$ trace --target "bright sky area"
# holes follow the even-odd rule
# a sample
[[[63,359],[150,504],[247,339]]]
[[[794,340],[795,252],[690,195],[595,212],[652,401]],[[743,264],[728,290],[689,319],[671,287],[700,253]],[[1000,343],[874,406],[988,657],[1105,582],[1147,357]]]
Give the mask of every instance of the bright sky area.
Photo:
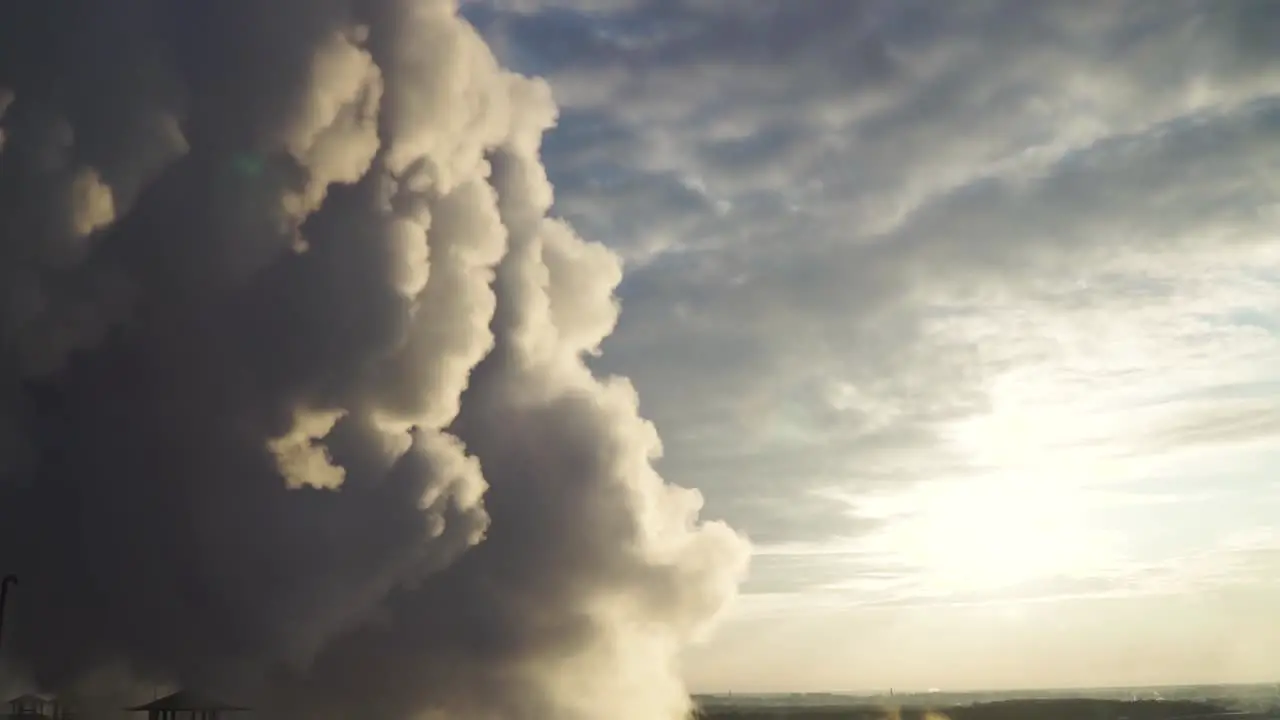
[[[548,78],[562,110],[544,151],[562,217],[627,257],[621,325],[596,365],[631,377],[664,439],[663,475],[706,494],[706,515],[726,519],[753,539],[752,577],[713,634],[686,655],[687,676],[695,690],[953,689],[1258,681],[1280,678],[1280,403],[1280,197],[1280,4],[1252,1],[619,0],[475,0],[464,9],[509,67]]]

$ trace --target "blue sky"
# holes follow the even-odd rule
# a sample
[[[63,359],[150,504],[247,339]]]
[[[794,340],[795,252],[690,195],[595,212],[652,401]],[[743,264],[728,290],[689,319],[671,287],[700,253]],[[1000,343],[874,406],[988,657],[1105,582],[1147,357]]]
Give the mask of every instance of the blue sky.
[[[660,469],[669,480],[702,490],[708,516],[727,520],[754,541],[753,574],[715,632],[686,655],[686,674],[696,690],[1045,686],[1272,679],[1279,675],[1280,461],[1280,324],[1280,224],[1280,14],[1273,3],[1245,1],[930,2],[925,0],[473,0],[463,9],[508,67],[549,80],[561,117],[542,147],[560,216],[626,258],[621,320],[595,367],[632,378],[666,448]]]

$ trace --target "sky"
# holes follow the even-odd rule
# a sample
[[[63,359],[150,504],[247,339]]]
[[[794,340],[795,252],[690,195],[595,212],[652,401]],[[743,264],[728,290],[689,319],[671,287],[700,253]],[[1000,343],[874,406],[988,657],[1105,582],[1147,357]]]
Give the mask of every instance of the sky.
[[[1077,1],[771,0],[472,0],[462,9],[508,68],[546,78],[560,111],[541,151],[556,197],[552,212],[623,258],[619,324],[591,365],[598,373],[628,376],[662,438],[661,474],[705,495],[704,516],[724,520],[752,540],[751,573],[716,626],[681,657],[690,687],[705,691],[1044,687],[1274,680],[1280,676],[1280,449],[1280,195],[1280,6],[1261,0]]]
[[[1255,0],[237,0],[64,0],[0,4],[0,573],[19,576],[6,604],[0,692],[55,692],[87,720],[105,720],[164,689],[187,687],[287,720],[686,719],[694,692],[1068,687],[1264,681],[1280,679],[1280,362],[1280,202],[1280,8]]]

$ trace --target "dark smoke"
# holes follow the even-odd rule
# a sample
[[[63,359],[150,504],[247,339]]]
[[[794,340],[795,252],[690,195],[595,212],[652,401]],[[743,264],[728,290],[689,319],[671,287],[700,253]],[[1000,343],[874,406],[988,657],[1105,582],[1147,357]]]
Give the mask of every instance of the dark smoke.
[[[447,0],[42,0],[0,4],[0,571],[20,575],[5,642],[10,661],[34,687],[68,693],[151,682],[223,691],[283,718],[676,718],[688,703],[674,666],[678,649],[728,601],[745,567],[745,542],[721,524],[698,523],[699,495],[663,483],[650,466],[659,443],[625,380],[594,378],[582,361],[614,327],[620,266],[613,254],[546,216],[552,197],[537,151],[556,114],[546,84],[501,70],[483,43]]]

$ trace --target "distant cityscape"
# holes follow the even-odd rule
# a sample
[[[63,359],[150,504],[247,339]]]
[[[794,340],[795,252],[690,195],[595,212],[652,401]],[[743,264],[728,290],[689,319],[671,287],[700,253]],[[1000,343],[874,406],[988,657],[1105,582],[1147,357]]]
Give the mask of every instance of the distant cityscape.
[[[936,689],[920,690],[887,690],[882,693],[853,692],[799,693],[717,693],[696,695],[695,699],[699,706],[709,708],[724,706],[835,708],[857,706],[959,706],[1013,700],[1062,699],[1080,698],[1125,701],[1153,700],[1206,702],[1225,708],[1220,716],[1249,715],[1280,718],[1280,683],[1254,683],[1250,684],[1214,684],[1196,685],[1004,690],[949,692]]]
[[[1036,717],[1060,717],[1044,710],[1049,704],[1067,708],[1067,717],[1088,720],[1280,720],[1280,684],[1262,684],[1165,686],[950,692],[938,690],[908,691],[888,690],[882,693],[744,693],[695,695],[700,717],[762,718],[766,717],[883,718],[910,720],[917,717],[965,720],[966,707],[985,718],[990,709],[1025,702]],[[110,708],[120,713],[145,714],[147,720],[230,720],[250,709],[184,689],[137,706]],[[28,693],[7,702],[7,720],[76,720],[80,709],[52,695]],[[1110,710],[1098,710],[1081,715],[1066,706],[1092,700],[1108,704]],[[1153,706],[1167,708],[1163,715],[1151,715]],[[917,712],[899,714],[898,708],[914,708]],[[1013,708],[1017,718],[1025,717],[1020,708]],[[932,708],[943,712],[919,714]],[[859,711],[847,714],[841,710]]]

